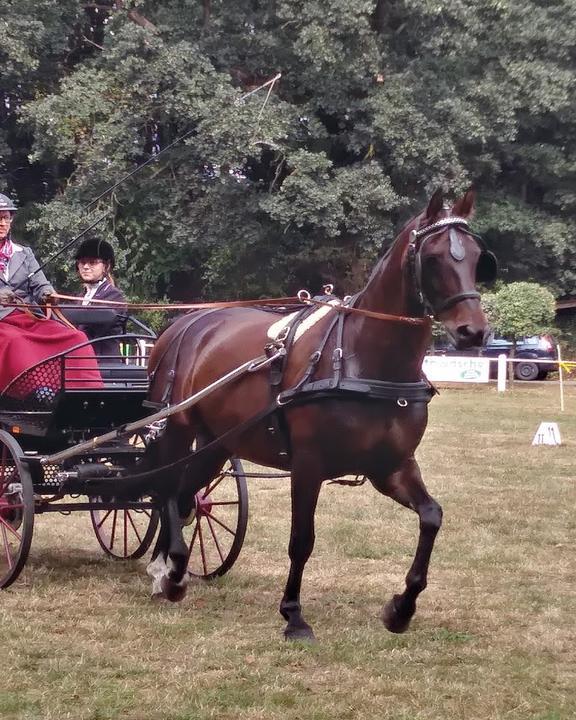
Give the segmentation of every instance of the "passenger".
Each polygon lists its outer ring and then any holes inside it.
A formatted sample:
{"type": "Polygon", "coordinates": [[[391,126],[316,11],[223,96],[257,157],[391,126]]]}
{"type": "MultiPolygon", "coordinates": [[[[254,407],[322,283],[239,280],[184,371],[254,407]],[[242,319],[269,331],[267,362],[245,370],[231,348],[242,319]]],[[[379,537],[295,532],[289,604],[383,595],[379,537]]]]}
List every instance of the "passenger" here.
{"type": "MultiPolygon", "coordinates": [[[[110,321],[81,324],[77,326],[92,340],[112,335],[120,335],[124,333],[127,307],[125,294],[115,285],[112,273],[115,263],[115,256],[112,246],[105,240],[98,238],[90,238],[83,241],[79,247],[75,255],[77,272],[85,287],[85,294],[82,302],[82,306],[89,306],[106,308],[105,313],[110,316],[110,310],[114,310],[114,316],[110,321]],[[92,302],[95,300],[110,301],[123,304],[118,306],[114,305],[107,306],[92,302]]],[[[121,358],[120,345],[117,339],[95,341],[93,345],[96,354],[102,360],[110,362],[118,362],[121,358]]]]}
{"type": "MultiPolygon", "coordinates": [[[[18,304],[33,305],[45,305],[56,291],[42,272],[31,248],[22,246],[12,241],[11,226],[16,207],[9,197],[0,193],[0,392],[4,391],[11,382],[24,371],[52,356],[87,341],[84,333],[54,320],[46,319],[38,308],[18,308],[18,304]]],[[[89,388],[102,387],[102,380],[92,348],[88,346],[71,351],[68,357],[73,357],[73,362],[65,370],[65,385],[69,388],[89,388]]],[[[18,383],[11,388],[10,395],[14,397],[24,397],[39,388],[49,391],[59,390],[61,385],[60,366],[55,361],[53,369],[43,368],[27,377],[26,383],[18,383]]]]}

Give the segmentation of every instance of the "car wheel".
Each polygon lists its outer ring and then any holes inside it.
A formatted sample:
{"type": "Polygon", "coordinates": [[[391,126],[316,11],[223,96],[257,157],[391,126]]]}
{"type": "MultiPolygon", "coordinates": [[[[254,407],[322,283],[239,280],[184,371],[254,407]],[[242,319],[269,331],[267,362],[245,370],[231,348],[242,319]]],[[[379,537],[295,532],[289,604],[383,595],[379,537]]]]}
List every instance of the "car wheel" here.
{"type": "Polygon", "coordinates": [[[539,373],[539,369],[536,363],[525,362],[521,362],[516,364],[515,373],[515,377],[520,380],[530,381],[538,378],[539,373]]]}

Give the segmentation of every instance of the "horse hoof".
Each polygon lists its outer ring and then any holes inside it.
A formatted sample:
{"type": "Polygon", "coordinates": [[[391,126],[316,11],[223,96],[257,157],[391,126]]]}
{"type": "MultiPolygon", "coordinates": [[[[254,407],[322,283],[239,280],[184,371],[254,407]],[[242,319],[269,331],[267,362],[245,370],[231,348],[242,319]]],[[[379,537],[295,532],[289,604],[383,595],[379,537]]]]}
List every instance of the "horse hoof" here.
{"type": "Polygon", "coordinates": [[[382,621],[389,632],[401,634],[406,631],[410,625],[411,616],[405,617],[400,616],[397,610],[394,597],[387,602],[382,611],[382,621]]]}
{"type": "Polygon", "coordinates": [[[165,577],[161,581],[162,593],[165,599],[171,602],[180,602],[185,597],[187,590],[187,583],[177,584],[165,577]]]}
{"type": "Polygon", "coordinates": [[[285,640],[296,641],[303,641],[311,643],[317,642],[311,627],[305,623],[301,626],[288,626],[284,631],[285,640]]]}

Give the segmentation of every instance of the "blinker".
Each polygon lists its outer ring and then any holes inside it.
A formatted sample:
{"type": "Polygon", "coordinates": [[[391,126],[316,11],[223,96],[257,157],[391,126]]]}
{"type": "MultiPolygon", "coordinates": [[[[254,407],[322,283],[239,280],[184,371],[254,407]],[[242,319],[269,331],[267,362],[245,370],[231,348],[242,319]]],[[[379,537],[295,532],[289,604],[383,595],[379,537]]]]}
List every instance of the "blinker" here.
{"type": "Polygon", "coordinates": [[[498,262],[495,255],[490,251],[486,250],[482,250],[476,268],[476,282],[487,284],[491,283],[495,281],[498,273],[498,262]]]}

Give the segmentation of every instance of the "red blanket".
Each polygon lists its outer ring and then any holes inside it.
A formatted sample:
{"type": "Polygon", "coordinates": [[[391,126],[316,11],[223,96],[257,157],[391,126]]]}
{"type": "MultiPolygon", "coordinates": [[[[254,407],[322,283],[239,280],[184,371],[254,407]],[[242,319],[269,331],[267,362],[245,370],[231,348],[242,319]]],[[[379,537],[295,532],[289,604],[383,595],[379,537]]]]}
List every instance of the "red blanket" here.
{"type": "MultiPolygon", "coordinates": [[[[87,340],[85,334],[78,330],[72,329],[56,321],[33,318],[29,314],[15,310],[0,321],[0,391],[4,392],[7,386],[21,373],[51,356],[64,351],[87,340]]],[[[88,345],[67,354],[65,363],[64,382],[66,388],[101,388],[103,384],[92,347],[88,345]]],[[[42,365],[13,386],[8,393],[14,397],[22,397],[38,388],[60,389],[62,384],[61,359],[42,365]]]]}

